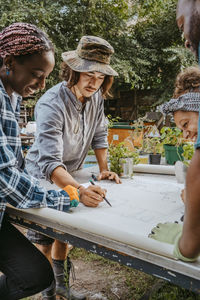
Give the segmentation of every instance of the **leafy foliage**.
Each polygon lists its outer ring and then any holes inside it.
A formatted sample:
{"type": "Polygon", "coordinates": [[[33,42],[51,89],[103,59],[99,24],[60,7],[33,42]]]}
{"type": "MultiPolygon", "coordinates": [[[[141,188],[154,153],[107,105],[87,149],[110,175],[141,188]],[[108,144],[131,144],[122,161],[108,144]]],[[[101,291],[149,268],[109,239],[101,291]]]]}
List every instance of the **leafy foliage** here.
{"type": "Polygon", "coordinates": [[[195,151],[194,144],[195,143],[188,143],[190,142],[186,143],[187,144],[183,145],[183,151],[182,155],[184,159],[183,163],[187,166],[189,166],[190,160],[191,160],[193,156],[195,151]]]}
{"type": "Polygon", "coordinates": [[[121,118],[119,117],[114,117],[114,118],[109,114],[105,117],[107,117],[108,123],[108,128],[112,128],[114,124],[114,123],[119,122],[121,118]]]}
{"type": "Polygon", "coordinates": [[[122,163],[124,162],[123,159],[126,158],[132,158],[133,164],[134,165],[139,163],[139,155],[137,151],[131,151],[125,146],[123,142],[120,143],[116,145],[110,145],[109,150],[110,169],[112,171],[118,174],[119,175],[121,175],[122,171],[122,163]]]}
{"type": "Polygon", "coordinates": [[[179,128],[175,127],[163,127],[160,132],[161,132],[161,139],[162,143],[168,145],[179,146],[183,144],[184,142],[182,134],[182,132],[179,128]]]}
{"type": "Polygon", "coordinates": [[[145,137],[143,144],[143,148],[144,152],[148,153],[157,154],[162,154],[163,152],[163,145],[162,145],[160,137],[145,137]]]}
{"type": "MultiPolygon", "coordinates": [[[[108,40],[113,45],[117,52],[120,47],[124,42],[120,40],[126,27],[126,22],[129,17],[128,0],[70,0],[64,1],[62,0],[56,1],[16,0],[17,1],[0,0],[1,11],[0,26],[0,30],[14,22],[28,22],[36,25],[47,32],[54,44],[56,49],[56,67],[49,80],[48,86],[52,85],[58,82],[58,71],[62,52],[76,49],[79,39],[84,35],[97,35],[108,40]]],[[[116,67],[120,70],[120,62],[116,59],[116,67]]]]}
{"type": "Polygon", "coordinates": [[[21,21],[33,23],[46,31],[55,45],[56,65],[54,70],[47,81],[47,88],[55,84],[59,81],[59,68],[62,52],[75,49],[79,40],[82,35],[97,35],[109,41],[115,49],[115,54],[112,59],[112,64],[119,74],[119,78],[115,80],[115,96],[122,87],[126,84],[126,89],[149,90],[152,92],[148,95],[150,102],[156,105],[169,99],[172,92],[176,75],[182,68],[189,65],[195,61],[192,54],[184,48],[180,33],[176,24],[176,0],[137,0],[133,1],[125,0],[60,0],[57,1],[49,0],[38,1],[34,0],[0,0],[1,13],[0,18],[0,30],[12,23],[21,21]]]}

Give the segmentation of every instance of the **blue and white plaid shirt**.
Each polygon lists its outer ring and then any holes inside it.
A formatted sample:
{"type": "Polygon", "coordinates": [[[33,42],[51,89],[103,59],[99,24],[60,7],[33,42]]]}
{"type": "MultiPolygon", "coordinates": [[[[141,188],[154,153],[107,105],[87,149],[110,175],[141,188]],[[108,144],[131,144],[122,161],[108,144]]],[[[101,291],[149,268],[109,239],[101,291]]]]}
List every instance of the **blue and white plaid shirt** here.
{"type": "Polygon", "coordinates": [[[39,185],[38,180],[28,174],[24,168],[24,160],[21,147],[20,130],[17,120],[19,119],[21,97],[18,95],[15,110],[12,106],[11,99],[6,92],[0,79],[0,227],[2,222],[7,203],[11,204],[11,205],[20,209],[48,207],[63,211],[68,211],[70,206],[70,199],[68,195],[65,191],[58,192],[53,190],[47,191],[39,185]]]}

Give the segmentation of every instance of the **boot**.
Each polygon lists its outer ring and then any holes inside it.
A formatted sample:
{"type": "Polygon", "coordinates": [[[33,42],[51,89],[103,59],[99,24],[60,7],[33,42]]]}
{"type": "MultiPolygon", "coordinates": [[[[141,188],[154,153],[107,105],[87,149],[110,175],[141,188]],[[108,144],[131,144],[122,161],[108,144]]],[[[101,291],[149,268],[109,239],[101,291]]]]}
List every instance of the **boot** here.
{"type": "Polygon", "coordinates": [[[74,270],[71,262],[69,258],[68,256],[65,264],[65,261],[52,259],[52,265],[56,282],[56,295],[59,295],[64,300],[86,300],[85,296],[77,292],[72,290],[69,285],[70,271],[72,271],[72,275],[74,280],[74,270]]]}
{"type": "Polygon", "coordinates": [[[42,292],[42,300],[56,300],[56,290],[55,281],[53,281],[51,285],[46,289],[43,291],[42,292]]]}

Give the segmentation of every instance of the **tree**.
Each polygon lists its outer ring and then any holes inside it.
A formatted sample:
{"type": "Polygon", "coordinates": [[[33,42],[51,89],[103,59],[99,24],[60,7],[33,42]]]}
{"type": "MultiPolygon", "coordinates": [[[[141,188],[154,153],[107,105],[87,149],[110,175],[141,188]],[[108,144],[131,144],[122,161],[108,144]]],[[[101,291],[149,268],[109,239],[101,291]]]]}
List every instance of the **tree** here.
{"type": "MultiPolygon", "coordinates": [[[[1,11],[0,28],[1,29],[14,22],[19,22],[19,21],[32,23],[46,31],[52,40],[56,48],[56,65],[51,82],[51,84],[58,82],[58,71],[61,58],[61,52],[75,49],[80,38],[84,35],[97,35],[108,40],[117,50],[120,48],[120,41],[119,41],[126,30],[126,22],[129,17],[129,13],[128,0],[69,0],[65,1],[61,0],[55,2],[51,0],[47,1],[25,0],[4,0],[0,0],[1,11]]],[[[116,61],[120,66],[120,63],[117,59],[116,61]]]]}
{"type": "Polygon", "coordinates": [[[172,92],[176,75],[183,67],[194,63],[194,57],[184,48],[180,33],[176,24],[176,0],[75,0],[60,0],[56,1],[50,0],[46,1],[30,0],[0,0],[1,11],[0,22],[0,30],[11,23],[21,21],[35,24],[47,32],[55,46],[56,60],[56,66],[47,83],[48,88],[59,81],[59,68],[62,52],[76,49],[78,42],[83,35],[96,35],[108,40],[115,49],[115,53],[111,62],[119,74],[119,78],[115,80],[115,89],[119,89],[123,87],[137,91],[146,90],[150,99],[151,104],[160,103],[169,99],[172,92]]]}

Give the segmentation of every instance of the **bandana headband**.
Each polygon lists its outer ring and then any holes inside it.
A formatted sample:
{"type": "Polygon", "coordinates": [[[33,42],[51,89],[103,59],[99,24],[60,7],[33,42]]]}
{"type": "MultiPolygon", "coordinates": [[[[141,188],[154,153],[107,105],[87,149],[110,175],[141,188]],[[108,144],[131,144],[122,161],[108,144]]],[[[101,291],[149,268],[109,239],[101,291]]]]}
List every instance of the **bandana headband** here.
{"type": "Polygon", "coordinates": [[[160,106],[159,109],[162,113],[166,115],[174,112],[179,110],[184,111],[190,111],[199,112],[200,106],[200,93],[197,93],[191,92],[182,95],[175,99],[173,98],[169,101],[160,106]]]}

